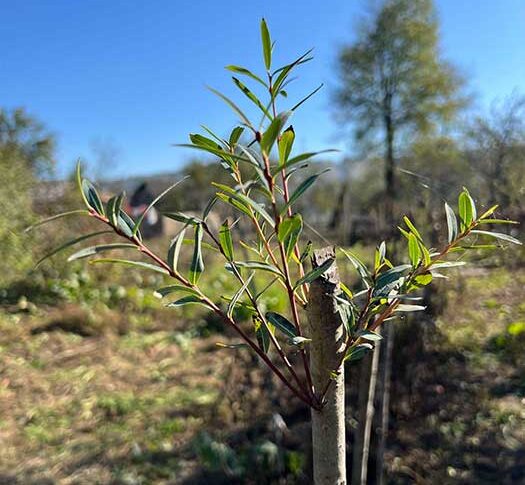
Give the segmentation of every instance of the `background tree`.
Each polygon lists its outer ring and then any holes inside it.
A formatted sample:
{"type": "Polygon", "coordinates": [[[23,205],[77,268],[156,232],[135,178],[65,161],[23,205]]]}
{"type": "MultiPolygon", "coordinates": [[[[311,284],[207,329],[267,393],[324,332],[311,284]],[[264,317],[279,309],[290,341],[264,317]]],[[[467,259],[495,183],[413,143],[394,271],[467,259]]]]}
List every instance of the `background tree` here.
{"type": "Polygon", "coordinates": [[[55,146],[55,139],[44,127],[40,122],[28,114],[24,108],[18,108],[11,110],[0,108],[0,146],[11,150],[15,149],[17,153],[17,158],[25,163],[35,174],[40,175],[50,171],[53,167],[55,146]]]}
{"type": "MultiPolygon", "coordinates": [[[[395,171],[396,153],[400,144],[416,130],[420,133],[427,133],[437,128],[441,122],[451,120],[465,101],[457,95],[462,82],[453,66],[442,59],[439,49],[438,23],[432,0],[386,0],[374,15],[362,22],[359,37],[353,44],[341,50],[338,61],[339,86],[335,94],[336,107],[342,119],[352,123],[357,141],[361,142],[368,141],[383,147],[385,161],[384,170],[384,228],[394,228],[394,203],[399,194],[395,171]]],[[[387,341],[392,338],[392,326],[387,326],[384,366],[382,374],[383,402],[383,433],[387,433],[388,385],[389,363],[393,345],[387,341]]]]}
{"type": "Polygon", "coordinates": [[[507,209],[511,207],[519,210],[523,195],[523,183],[525,176],[525,97],[514,93],[500,103],[496,102],[492,104],[489,115],[477,117],[468,131],[466,143],[467,157],[471,165],[481,179],[482,187],[490,203],[502,203],[507,209]]]}

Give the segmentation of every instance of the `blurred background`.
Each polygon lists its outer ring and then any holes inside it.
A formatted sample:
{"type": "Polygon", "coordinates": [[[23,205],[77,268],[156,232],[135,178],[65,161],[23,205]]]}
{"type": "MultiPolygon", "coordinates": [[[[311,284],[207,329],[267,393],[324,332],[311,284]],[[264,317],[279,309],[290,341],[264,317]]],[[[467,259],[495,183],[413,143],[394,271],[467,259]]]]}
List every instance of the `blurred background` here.
{"type": "MultiPolygon", "coordinates": [[[[285,65],[313,46],[315,59],[306,65],[280,102],[284,111],[322,83],[324,87],[293,116],[298,151],[337,150],[319,157],[303,175],[331,168],[298,206],[307,222],[305,231],[316,246],[335,244],[348,247],[371,263],[375,246],[408,214],[431,244],[438,248],[446,231],[444,200],[453,205],[461,188],[466,185],[481,210],[500,203],[497,217],[525,222],[525,4],[520,0],[487,1],[415,0],[332,2],[239,2],[8,1],[2,0],[0,109],[0,484],[310,483],[309,410],[289,394],[248,351],[219,348],[214,344],[235,340],[214,316],[194,307],[167,309],[153,294],[164,278],[135,269],[66,262],[67,255],[60,254],[35,267],[41,256],[96,224],[86,218],[68,218],[27,233],[23,229],[43,217],[82,206],[72,177],[77,158],[105,199],[125,189],[127,211],[137,218],[155,196],[186,174],[191,177],[157,207],[200,214],[214,192],[211,182],[227,180],[228,175],[216,160],[176,146],[204,124],[225,137],[237,118],[205,86],[236,96],[226,65],[238,64],[264,74],[259,37],[259,18],[266,17],[275,41],[275,63],[285,65]]],[[[525,253],[521,246],[469,252],[467,268],[425,291],[426,312],[397,322],[392,356],[390,417],[383,456],[389,483],[525,483],[525,253]]],[[[163,255],[179,226],[152,210],[143,229],[149,243],[163,255]]],[[[359,365],[347,368],[348,461],[359,417],[359,365]]],[[[238,289],[211,253],[202,286],[218,299],[238,289]]],[[[377,483],[374,468],[383,432],[377,417],[372,434],[368,483],[377,483]]],[[[265,296],[266,308],[285,312],[286,298],[275,288],[265,296]]],[[[217,227],[231,213],[217,203],[211,217],[217,227]]],[[[349,285],[358,283],[355,273],[341,260],[340,270],[349,285]]],[[[501,229],[523,241],[522,224],[501,229]]]]}

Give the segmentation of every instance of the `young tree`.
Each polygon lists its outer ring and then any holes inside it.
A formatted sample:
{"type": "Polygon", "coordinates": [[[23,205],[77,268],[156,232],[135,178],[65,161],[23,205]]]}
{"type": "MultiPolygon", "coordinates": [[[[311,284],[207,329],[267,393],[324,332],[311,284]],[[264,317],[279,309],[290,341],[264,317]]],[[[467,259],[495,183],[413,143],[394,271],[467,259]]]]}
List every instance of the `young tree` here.
{"type": "MultiPolygon", "coordinates": [[[[79,164],[77,180],[85,208],[58,215],[40,223],[80,214],[94,218],[119,237],[119,241],[86,247],[69,256],[70,261],[95,256],[91,263],[131,265],[165,275],[173,283],[157,290],[158,296],[181,295],[166,306],[201,305],[213,312],[239,336],[239,343],[221,346],[230,348],[247,347],[261,359],[294,396],[311,408],[314,480],[317,485],[346,484],[345,454],[344,363],[356,362],[372,349],[379,338],[377,331],[382,324],[403,312],[421,310],[411,293],[428,284],[439,271],[464,264],[459,261],[444,261],[451,251],[461,251],[463,243],[471,236],[493,237],[518,242],[506,235],[478,231],[477,226],[490,222],[495,206],[478,217],[472,198],[465,189],[459,198],[459,223],[451,208],[447,206],[449,237],[447,244],[439,250],[428,248],[411,222],[405,219],[408,248],[408,262],[395,266],[388,257],[385,242],[378,247],[373,268],[369,269],[349,251],[340,250],[358,270],[362,286],[354,292],[340,281],[335,264],[335,248],[326,248],[311,252],[311,245],[302,241],[303,220],[301,213],[294,213],[295,204],[322,174],[315,174],[294,184],[294,176],[319,152],[293,154],[295,133],[287,121],[310,95],[295,104],[288,111],[278,111],[284,88],[297,67],[311,59],[308,52],[291,63],[276,69],[272,68],[273,45],[264,19],[261,28],[265,74],[260,76],[240,66],[227,66],[235,74],[233,81],[241,92],[261,112],[262,122],[257,126],[232,100],[217,92],[239,117],[241,122],[225,140],[207,129],[207,134],[191,134],[189,147],[215,155],[229,176],[230,184],[214,183],[216,192],[199,218],[172,211],[164,214],[186,225],[170,244],[165,257],[156,254],[142,239],[140,229],[145,214],[181,181],[175,184],[153,200],[142,216],[134,222],[122,208],[124,194],[114,196],[104,203],[92,183],[81,176],[79,164]],[[225,273],[237,281],[238,289],[233,295],[220,298],[204,293],[199,281],[206,276],[205,250],[225,261],[225,273]],[[214,203],[226,203],[253,226],[255,242],[239,240],[234,223],[226,221],[216,233],[208,226],[207,218],[214,203]],[[279,285],[289,301],[286,315],[267,310],[259,298],[272,285],[279,285]],[[148,261],[96,257],[115,250],[136,251],[148,261]],[[188,242],[194,247],[188,270],[179,261],[181,245],[188,242]],[[266,96],[262,101],[237,75],[262,86],[266,96]],[[235,309],[240,306],[251,315],[250,323],[236,319],[235,309]],[[258,294],[252,291],[249,284],[255,277],[263,284],[258,294]],[[240,257],[240,245],[247,247],[251,260],[240,257]],[[249,135],[247,144],[240,141],[243,131],[249,135]],[[304,265],[310,256],[313,269],[307,270],[304,265]],[[185,239],[189,232],[193,233],[193,239],[185,239]],[[241,166],[251,175],[247,179],[241,166]]],[[[83,235],[62,245],[52,253],[106,233],[107,230],[83,235]]]]}

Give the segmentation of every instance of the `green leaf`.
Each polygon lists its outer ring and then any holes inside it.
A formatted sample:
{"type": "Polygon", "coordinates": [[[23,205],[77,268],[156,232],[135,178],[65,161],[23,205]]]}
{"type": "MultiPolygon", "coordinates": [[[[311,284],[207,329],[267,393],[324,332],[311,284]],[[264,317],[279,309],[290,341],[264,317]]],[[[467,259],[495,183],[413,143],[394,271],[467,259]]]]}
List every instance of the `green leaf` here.
{"type": "Polygon", "coordinates": [[[230,135],[229,140],[229,144],[232,149],[233,149],[239,140],[243,133],[245,129],[246,128],[238,126],[233,129],[230,135]]]}
{"type": "Polygon", "coordinates": [[[106,210],[108,219],[110,223],[113,227],[118,227],[118,216],[120,213],[122,203],[124,196],[124,191],[118,195],[111,197],[108,201],[106,205],[106,210]]]}
{"type": "Polygon", "coordinates": [[[445,208],[447,221],[448,231],[448,242],[450,243],[456,239],[458,234],[458,230],[457,219],[455,214],[451,207],[445,202],[445,208]]]}
{"type": "Polygon", "coordinates": [[[92,209],[100,215],[104,215],[104,210],[103,205],[97,191],[92,183],[86,179],[82,179],[82,190],[88,205],[92,209]]]}
{"type": "Polygon", "coordinates": [[[270,345],[270,331],[263,322],[259,319],[254,317],[254,324],[256,336],[259,346],[263,350],[264,354],[268,352],[270,345]]]}
{"type": "Polygon", "coordinates": [[[422,311],[426,309],[426,306],[417,305],[405,304],[399,304],[394,311],[397,312],[409,312],[422,311]]]}
{"type": "Polygon", "coordinates": [[[199,295],[199,293],[195,290],[186,286],[175,284],[177,285],[172,285],[160,288],[154,291],[154,296],[158,298],[162,298],[166,296],[175,292],[182,292],[189,293],[193,295],[199,295]]]}
{"type": "Polygon", "coordinates": [[[460,194],[458,201],[460,221],[460,229],[463,233],[476,218],[476,210],[474,202],[469,193],[465,188],[460,194]]]}
{"type": "Polygon", "coordinates": [[[492,215],[499,206],[500,205],[496,204],[491,207],[481,215],[479,219],[484,219],[492,215]]]}
{"type": "Polygon", "coordinates": [[[422,241],[423,240],[420,233],[419,232],[414,225],[407,216],[404,216],[403,219],[405,223],[410,230],[416,237],[419,241],[422,241]]]}
{"type": "Polygon", "coordinates": [[[208,308],[208,305],[199,297],[195,295],[189,295],[166,305],[166,307],[176,307],[188,305],[193,304],[198,304],[204,306],[208,308]]]}
{"type": "Polygon", "coordinates": [[[292,194],[287,202],[281,210],[281,214],[285,214],[289,207],[290,207],[314,184],[318,177],[329,170],[324,171],[313,175],[305,179],[297,188],[292,194]]]}
{"type": "Polygon", "coordinates": [[[126,260],[120,259],[100,258],[102,259],[97,259],[90,261],[90,264],[109,263],[121,264],[129,266],[134,266],[142,269],[146,269],[157,272],[163,274],[170,274],[165,268],[149,263],[138,261],[126,260]]]}
{"type": "Polygon", "coordinates": [[[358,272],[363,282],[367,288],[369,288],[372,280],[372,276],[366,266],[355,254],[350,251],[346,250],[342,248],[339,248],[342,253],[347,257],[358,272]]]}
{"type": "Polygon", "coordinates": [[[289,126],[283,133],[278,143],[279,155],[279,165],[283,166],[287,161],[291,152],[295,137],[295,134],[292,126],[289,126]]]}
{"type": "Polygon", "coordinates": [[[294,338],[298,336],[295,326],[285,317],[275,312],[267,312],[265,316],[270,323],[271,323],[278,329],[287,336],[291,338],[294,338]]]}
{"type": "Polygon", "coordinates": [[[323,88],[324,84],[322,82],[320,85],[309,94],[300,101],[295,105],[291,108],[291,111],[295,111],[298,108],[305,102],[310,98],[316,94],[319,90],[323,88]]]}
{"type": "Polygon", "coordinates": [[[234,257],[234,252],[232,236],[228,221],[225,221],[221,226],[219,233],[219,242],[222,250],[224,254],[229,261],[233,261],[234,257]]]}
{"type": "Polygon", "coordinates": [[[242,295],[247,289],[255,273],[251,273],[250,275],[243,284],[239,290],[235,293],[230,302],[227,309],[227,316],[231,318],[233,314],[234,309],[239,299],[242,295]]]}
{"type": "Polygon", "coordinates": [[[510,220],[504,219],[482,219],[484,220],[479,220],[478,224],[519,224],[518,222],[510,220]]]}
{"type": "Polygon", "coordinates": [[[215,345],[218,347],[227,349],[231,349],[235,350],[240,348],[244,348],[248,347],[248,344],[242,343],[232,344],[228,344],[220,342],[217,342],[215,345]]]}
{"type": "Polygon", "coordinates": [[[279,92],[284,85],[285,80],[293,69],[299,65],[309,61],[314,58],[308,55],[314,50],[310,49],[302,55],[293,62],[275,70],[272,74],[272,78],[277,74],[279,74],[274,83],[272,87],[273,88],[272,97],[275,98],[277,92],[279,92]]]}
{"type": "Polygon", "coordinates": [[[291,114],[291,111],[287,111],[279,114],[274,118],[270,124],[267,129],[263,134],[260,142],[261,150],[267,154],[269,154],[283,127],[287,121],[291,114]]]}
{"type": "Polygon", "coordinates": [[[234,261],[225,265],[226,269],[230,270],[232,264],[238,267],[242,267],[255,270],[259,270],[273,273],[282,276],[282,274],[279,269],[274,266],[267,263],[256,261],[234,261]]]}
{"type": "Polygon", "coordinates": [[[272,120],[272,116],[268,110],[257,97],[249,88],[236,77],[232,77],[233,80],[237,87],[244,93],[246,97],[256,105],[264,114],[269,120],[272,120]]]}
{"type": "Polygon", "coordinates": [[[263,54],[265,66],[268,71],[271,67],[272,55],[272,46],[271,42],[270,35],[267,24],[264,18],[261,21],[261,27],[260,25],[261,33],[261,37],[263,50],[263,54]]]}
{"type": "Polygon", "coordinates": [[[86,206],[90,208],[90,205],[86,196],[83,189],[81,170],[81,164],[80,159],[78,159],[76,167],[76,181],[78,189],[86,206]]]}
{"type": "Polygon", "coordinates": [[[189,281],[193,284],[197,283],[201,275],[204,270],[204,264],[202,256],[202,246],[203,228],[201,224],[198,224],[195,228],[195,233],[194,250],[189,272],[189,281]]]}
{"type": "Polygon", "coordinates": [[[377,341],[382,340],[382,336],[375,332],[368,330],[366,330],[361,333],[358,334],[359,337],[366,340],[373,341],[377,341]]]}
{"type": "Polygon", "coordinates": [[[234,65],[229,65],[225,67],[229,71],[248,76],[262,85],[266,88],[268,88],[268,85],[258,76],[246,68],[240,66],[234,65]]]}
{"type": "MultiPolygon", "coordinates": [[[[133,237],[133,229],[135,224],[133,220],[126,212],[121,209],[119,213],[118,222],[117,228],[127,237],[133,237]]],[[[140,241],[141,238],[140,231],[137,231],[136,236],[140,241]]]]}
{"type": "Polygon", "coordinates": [[[312,242],[313,241],[308,241],[305,247],[301,253],[299,259],[299,260],[302,264],[311,254],[313,245],[312,242]]]}
{"type": "Polygon", "coordinates": [[[522,245],[522,242],[515,238],[509,235],[502,233],[497,233],[481,230],[472,230],[471,233],[484,235],[508,242],[519,245],[522,245]]]}
{"type": "Polygon", "coordinates": [[[408,246],[409,258],[412,265],[414,267],[418,266],[421,257],[421,253],[417,238],[413,233],[409,233],[408,246]]]}
{"type": "Polygon", "coordinates": [[[135,236],[141,225],[145,217],[152,207],[157,203],[174,188],[184,181],[190,177],[186,176],[180,180],[176,182],[170,186],[158,195],[146,208],[142,213],[136,223],[133,229],[133,236],[135,236]]]}
{"type": "Polygon", "coordinates": [[[177,268],[180,251],[182,245],[184,240],[184,236],[187,228],[183,228],[179,234],[172,241],[168,250],[167,258],[167,262],[170,267],[176,274],[177,268]]]}
{"type": "Polygon", "coordinates": [[[304,345],[312,341],[312,339],[301,336],[298,336],[291,338],[288,340],[288,344],[294,346],[296,346],[302,348],[304,347],[304,345]]]}
{"type": "Polygon", "coordinates": [[[69,262],[76,260],[85,258],[103,252],[111,250],[120,249],[137,249],[137,245],[126,243],[113,243],[111,244],[105,244],[88,247],[81,250],[69,256],[67,260],[69,262]]]}
{"type": "Polygon", "coordinates": [[[77,209],[79,210],[74,210],[58,214],[41,220],[30,226],[25,229],[25,232],[29,232],[37,227],[62,218],[80,214],[85,215],[89,215],[89,211],[82,209],[77,209]]]}
{"type": "Polygon", "coordinates": [[[413,280],[417,287],[425,286],[431,283],[431,282],[433,278],[431,273],[430,272],[426,272],[419,275],[415,276],[413,280]]]}
{"type": "Polygon", "coordinates": [[[282,170],[286,169],[299,163],[304,162],[320,154],[328,153],[337,151],[338,150],[328,149],[329,150],[324,150],[316,152],[308,152],[300,154],[288,160],[287,162],[272,169],[272,174],[274,176],[282,170]]]}
{"type": "Polygon", "coordinates": [[[302,218],[300,214],[296,214],[292,216],[284,219],[279,226],[278,234],[278,238],[279,242],[283,243],[285,248],[285,253],[288,259],[290,258],[293,252],[295,246],[302,231],[303,227],[303,223],[302,218]]]}
{"type": "Polygon", "coordinates": [[[206,221],[207,218],[216,202],[217,202],[217,198],[214,196],[209,199],[209,200],[203,211],[202,218],[203,221],[206,221]]]}
{"type": "Polygon", "coordinates": [[[364,343],[350,348],[345,356],[344,361],[353,362],[360,360],[370,351],[373,349],[372,344],[364,343]]]}
{"type": "Polygon", "coordinates": [[[35,269],[41,265],[44,261],[58,253],[63,250],[69,247],[85,240],[89,238],[95,237],[104,234],[111,233],[111,231],[100,231],[84,235],[73,239],[66,242],[60,246],[54,249],[38,260],[38,261],[35,265],[35,269]]]}
{"type": "Polygon", "coordinates": [[[245,206],[249,206],[258,214],[272,227],[274,227],[274,221],[272,218],[260,204],[248,197],[244,195],[225,185],[213,182],[212,184],[220,190],[227,193],[227,194],[241,202],[245,206]]]}
{"type": "Polygon", "coordinates": [[[462,261],[445,261],[443,262],[439,262],[433,263],[431,269],[433,270],[441,268],[448,268],[461,266],[466,265],[466,262],[462,261]]]}
{"type": "Polygon", "coordinates": [[[294,290],[298,288],[304,284],[310,283],[326,272],[335,262],[335,258],[331,258],[326,261],[318,267],[313,269],[304,276],[298,280],[294,286],[294,290]]]}
{"type": "Polygon", "coordinates": [[[209,86],[209,90],[220,98],[229,105],[232,110],[240,117],[243,122],[244,123],[254,131],[255,131],[252,125],[249,120],[240,108],[232,101],[227,97],[218,91],[210,87],[209,86]]]}
{"type": "Polygon", "coordinates": [[[393,290],[400,286],[404,280],[406,270],[412,267],[411,265],[405,264],[390,269],[384,272],[380,273],[375,282],[374,289],[374,296],[386,296],[393,290]]]}
{"type": "Polygon", "coordinates": [[[180,212],[163,212],[162,215],[169,218],[187,225],[191,225],[195,226],[201,224],[202,224],[203,220],[195,216],[191,216],[184,214],[180,212]]]}

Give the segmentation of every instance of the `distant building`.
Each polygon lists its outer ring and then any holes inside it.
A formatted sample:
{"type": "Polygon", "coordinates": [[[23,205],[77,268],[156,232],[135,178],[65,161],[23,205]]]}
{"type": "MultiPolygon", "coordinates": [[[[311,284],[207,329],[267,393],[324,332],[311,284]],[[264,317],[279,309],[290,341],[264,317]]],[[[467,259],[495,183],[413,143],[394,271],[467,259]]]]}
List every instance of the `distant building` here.
{"type": "MultiPolygon", "coordinates": [[[[146,182],[141,182],[132,194],[125,209],[135,221],[141,216],[148,206],[154,199],[154,195],[150,191],[146,182]]],[[[155,207],[151,207],[141,225],[141,232],[144,238],[152,238],[161,235],[163,232],[163,220],[155,207]]]]}

